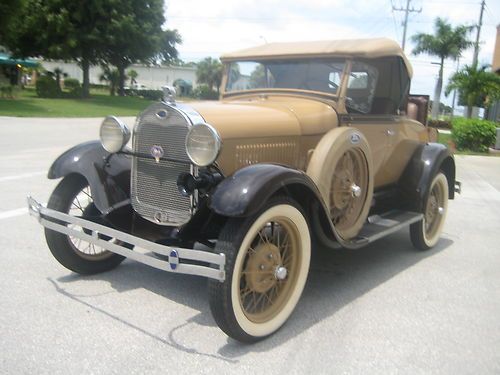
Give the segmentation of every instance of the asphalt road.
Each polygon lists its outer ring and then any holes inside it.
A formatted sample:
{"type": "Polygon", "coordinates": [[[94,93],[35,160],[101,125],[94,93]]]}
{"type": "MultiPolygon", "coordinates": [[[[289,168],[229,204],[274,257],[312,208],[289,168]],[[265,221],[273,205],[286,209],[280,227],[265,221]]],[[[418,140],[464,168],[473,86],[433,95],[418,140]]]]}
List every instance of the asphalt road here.
{"type": "Polygon", "coordinates": [[[285,326],[271,338],[254,345],[243,345],[229,339],[216,326],[210,314],[206,293],[206,281],[202,278],[165,273],[128,260],[112,272],[90,277],[79,276],[60,266],[49,254],[40,225],[26,213],[25,196],[31,194],[44,203],[57,182],[46,180],[45,173],[57,155],[74,144],[97,137],[100,119],[22,119],[0,118],[0,374],[116,373],[121,374],[160,373],[246,373],[251,374],[356,373],[409,373],[500,374],[500,158],[457,156],[458,177],[463,183],[463,194],[451,202],[443,237],[435,249],[424,253],[413,250],[406,229],[359,251],[330,251],[315,249],[308,283],[297,309],[285,326]]]}

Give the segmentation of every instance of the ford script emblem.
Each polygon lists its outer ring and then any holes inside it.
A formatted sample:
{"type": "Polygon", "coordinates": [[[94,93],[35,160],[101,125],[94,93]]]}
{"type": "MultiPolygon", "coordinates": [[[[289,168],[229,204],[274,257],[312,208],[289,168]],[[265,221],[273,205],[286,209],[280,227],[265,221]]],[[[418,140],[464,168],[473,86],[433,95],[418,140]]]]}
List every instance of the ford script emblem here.
{"type": "Polygon", "coordinates": [[[155,158],[156,163],[159,163],[160,159],[160,158],[164,156],[164,151],[162,147],[158,145],[153,145],[150,150],[150,154],[155,158]]]}

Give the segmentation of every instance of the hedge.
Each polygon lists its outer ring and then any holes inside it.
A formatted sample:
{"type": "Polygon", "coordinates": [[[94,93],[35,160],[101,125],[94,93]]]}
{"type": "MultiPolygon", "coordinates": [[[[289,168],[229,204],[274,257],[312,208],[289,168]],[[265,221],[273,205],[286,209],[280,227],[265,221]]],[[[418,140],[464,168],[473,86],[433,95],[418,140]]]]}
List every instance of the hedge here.
{"type": "Polygon", "coordinates": [[[487,152],[489,147],[494,144],[496,137],[496,124],[490,121],[474,119],[457,118],[453,120],[452,138],[458,150],[478,152],[487,152]]]}

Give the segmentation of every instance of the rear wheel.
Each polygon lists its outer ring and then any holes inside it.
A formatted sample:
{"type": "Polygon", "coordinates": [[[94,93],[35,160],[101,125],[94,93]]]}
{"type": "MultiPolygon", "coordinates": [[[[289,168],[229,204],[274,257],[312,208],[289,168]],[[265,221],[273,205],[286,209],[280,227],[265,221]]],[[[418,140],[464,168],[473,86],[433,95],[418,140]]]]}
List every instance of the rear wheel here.
{"type": "Polygon", "coordinates": [[[424,219],[410,226],[410,236],[413,246],[420,250],[426,250],[431,248],[436,245],[441,235],[447,212],[449,190],[446,176],[440,172],[434,178],[430,187],[428,196],[424,206],[424,219]]]}
{"type": "Polygon", "coordinates": [[[230,219],[222,230],[215,251],[226,254],[226,278],[224,282],[209,280],[210,307],[215,320],[221,329],[232,338],[245,342],[257,341],[277,331],[290,316],[298,302],[307,278],[310,260],[311,243],[308,225],[304,216],[296,204],[286,199],[272,199],[259,213],[245,219],[230,219]]]}
{"type": "MultiPolygon", "coordinates": [[[[49,248],[54,257],[65,267],[72,271],[82,274],[93,274],[103,272],[114,268],[124,260],[123,256],[113,253],[81,239],[48,229],[45,229],[46,240],[49,248]]],[[[96,207],[93,200],[91,191],[86,179],[79,175],[71,175],[64,178],[55,189],[51,196],[47,205],[48,208],[74,216],[97,222],[99,221],[100,212],[96,207]]],[[[101,236],[101,239],[118,242],[109,237],[101,236]]],[[[72,227],[72,223],[67,226],[72,227]]]]}

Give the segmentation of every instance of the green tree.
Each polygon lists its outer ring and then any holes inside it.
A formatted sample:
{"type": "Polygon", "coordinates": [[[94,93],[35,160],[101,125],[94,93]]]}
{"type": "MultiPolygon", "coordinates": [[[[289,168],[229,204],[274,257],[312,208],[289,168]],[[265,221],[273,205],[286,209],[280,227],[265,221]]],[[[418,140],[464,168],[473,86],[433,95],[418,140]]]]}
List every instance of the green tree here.
{"type": "Polygon", "coordinates": [[[7,39],[12,37],[12,34],[16,33],[16,28],[14,22],[19,20],[18,15],[23,11],[25,4],[25,0],[2,0],[0,3],[0,44],[5,43],[7,39]]]}
{"type": "Polygon", "coordinates": [[[182,38],[177,29],[171,30],[164,30],[159,39],[159,43],[157,55],[155,56],[157,60],[161,61],[162,64],[173,64],[179,61],[177,48],[176,47],[177,45],[182,43],[182,38]]]}
{"type": "Polygon", "coordinates": [[[412,36],[412,40],[416,45],[412,52],[416,55],[424,53],[439,57],[440,61],[439,66],[439,73],[435,88],[433,102],[431,117],[438,118],[440,100],[443,83],[443,72],[444,60],[451,58],[455,60],[459,57],[463,51],[472,45],[472,42],[468,39],[468,35],[472,29],[471,27],[462,25],[453,28],[450,23],[441,18],[437,18],[434,25],[435,29],[434,35],[430,34],[420,33],[412,36]]]}
{"type": "Polygon", "coordinates": [[[6,43],[9,48],[17,55],[24,56],[40,56],[53,59],[75,60],[81,67],[83,74],[83,97],[89,97],[89,69],[91,65],[100,62],[103,48],[103,35],[109,20],[109,12],[104,8],[102,0],[73,1],[59,0],[27,0],[22,12],[17,15],[16,32],[9,34],[6,43]]]}
{"type": "Polygon", "coordinates": [[[40,56],[53,59],[76,60],[83,70],[83,96],[89,96],[89,66],[101,63],[115,66],[119,73],[119,92],[122,96],[125,79],[125,69],[134,62],[153,62],[158,55],[165,59],[176,54],[175,45],[180,38],[177,32],[163,31],[162,26],[165,21],[163,5],[163,0],[92,0],[78,1],[56,0],[19,0],[27,2],[22,12],[16,16],[16,32],[8,34],[6,45],[16,54],[22,56],[40,56]],[[166,43],[169,36],[177,38],[171,44],[166,43]]]}
{"type": "Polygon", "coordinates": [[[487,107],[493,101],[500,99],[500,76],[486,70],[488,66],[486,65],[481,67],[473,66],[466,66],[451,77],[445,91],[447,97],[452,90],[457,90],[462,104],[467,106],[467,118],[470,118],[472,113],[472,107],[487,107]]]}
{"type": "Polygon", "coordinates": [[[218,59],[214,59],[210,57],[208,57],[203,60],[197,64],[197,68],[196,75],[198,83],[207,84],[210,89],[215,90],[219,93],[219,88],[221,83],[222,77],[222,64],[218,59]]]}
{"type": "Polygon", "coordinates": [[[114,0],[109,2],[109,10],[111,17],[106,30],[104,58],[108,63],[116,67],[119,73],[118,91],[119,95],[124,95],[125,69],[132,64],[136,62],[155,63],[158,56],[165,60],[176,57],[177,53],[175,46],[181,40],[177,31],[162,30],[162,26],[165,21],[163,7],[163,0],[145,0],[141,1],[127,0],[114,0]]]}

